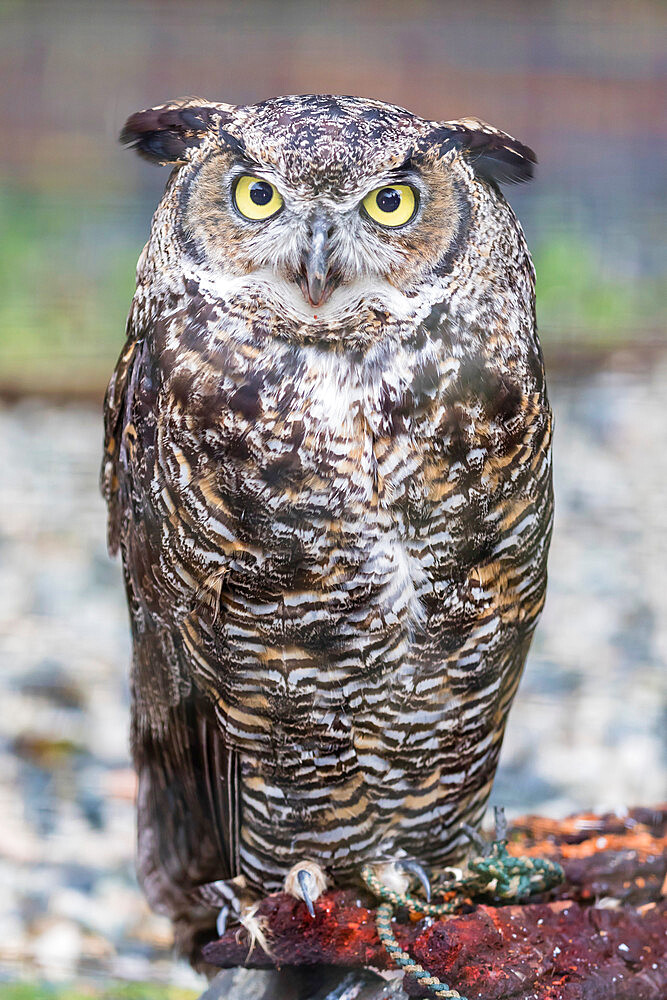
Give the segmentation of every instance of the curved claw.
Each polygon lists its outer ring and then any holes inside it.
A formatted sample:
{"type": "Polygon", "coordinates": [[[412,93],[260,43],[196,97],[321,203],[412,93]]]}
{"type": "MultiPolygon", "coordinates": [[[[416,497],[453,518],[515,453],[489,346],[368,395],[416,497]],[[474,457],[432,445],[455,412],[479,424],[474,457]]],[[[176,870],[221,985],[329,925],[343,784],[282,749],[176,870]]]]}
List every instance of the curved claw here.
{"type": "Polygon", "coordinates": [[[494,814],[495,836],[496,841],[503,841],[507,840],[508,825],[504,807],[500,806],[494,806],[494,814]]]}
{"type": "Polygon", "coordinates": [[[315,912],[312,899],[308,888],[308,884],[311,879],[311,875],[305,868],[298,871],[297,877],[302,896],[311,917],[315,918],[315,912]]]}
{"type": "Polygon", "coordinates": [[[226,931],[230,910],[229,906],[225,904],[221,907],[216,920],[216,929],[219,936],[223,937],[226,931]]]}
{"type": "Polygon", "coordinates": [[[429,877],[424,867],[417,860],[411,859],[402,859],[396,862],[398,868],[415,876],[419,881],[423,887],[427,902],[431,901],[431,886],[429,877]]]}
{"type": "Polygon", "coordinates": [[[461,823],[461,830],[467,838],[474,846],[479,851],[482,856],[486,856],[489,852],[489,846],[484,839],[475,828],[466,823],[461,823]]]}

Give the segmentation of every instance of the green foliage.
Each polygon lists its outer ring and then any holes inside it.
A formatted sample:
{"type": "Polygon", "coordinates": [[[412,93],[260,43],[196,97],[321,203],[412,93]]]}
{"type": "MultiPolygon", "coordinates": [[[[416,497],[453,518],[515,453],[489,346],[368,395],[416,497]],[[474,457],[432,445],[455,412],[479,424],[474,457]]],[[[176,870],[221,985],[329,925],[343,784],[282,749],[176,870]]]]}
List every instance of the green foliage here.
{"type": "Polygon", "coordinates": [[[554,236],[539,247],[534,255],[537,277],[537,306],[539,327],[545,339],[556,339],[575,333],[586,343],[595,343],[628,340],[638,333],[657,330],[661,325],[661,290],[659,281],[623,279],[605,274],[602,265],[598,262],[591,246],[573,237],[554,236]]]}
{"type": "Polygon", "coordinates": [[[121,346],[126,313],[132,293],[138,247],[118,237],[118,216],[112,205],[90,199],[81,204],[73,194],[56,198],[0,187],[0,228],[4,235],[0,245],[0,369],[4,375],[27,368],[47,372],[57,368],[74,373],[110,367],[121,346]]]}

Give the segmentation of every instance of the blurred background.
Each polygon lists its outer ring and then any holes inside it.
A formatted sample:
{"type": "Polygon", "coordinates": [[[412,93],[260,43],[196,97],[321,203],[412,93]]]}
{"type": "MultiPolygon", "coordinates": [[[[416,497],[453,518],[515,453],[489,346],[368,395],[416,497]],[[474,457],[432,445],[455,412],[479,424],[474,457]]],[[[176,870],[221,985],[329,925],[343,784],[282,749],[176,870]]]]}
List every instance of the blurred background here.
{"type": "Polygon", "coordinates": [[[105,512],[97,491],[103,391],[122,343],[136,260],[168,174],[122,150],[115,139],[128,114],[186,93],[241,104],[283,93],[330,92],[381,98],[436,120],[477,115],[534,147],[541,163],[534,183],[506,191],[527,232],[538,271],[538,313],[556,416],[555,470],[557,509],[547,604],[510,722],[494,796],[512,815],[530,810],[556,816],[581,808],[612,809],[655,803],[665,795],[667,618],[667,344],[665,337],[665,51],[667,16],[664,2],[387,2],[159,2],[61,3],[0,0],[0,132],[0,659],[0,996],[5,997],[193,997],[202,982],[171,957],[169,926],[148,911],[134,880],[134,787],[128,752],[127,624],[120,570],[105,554],[105,512]]]}

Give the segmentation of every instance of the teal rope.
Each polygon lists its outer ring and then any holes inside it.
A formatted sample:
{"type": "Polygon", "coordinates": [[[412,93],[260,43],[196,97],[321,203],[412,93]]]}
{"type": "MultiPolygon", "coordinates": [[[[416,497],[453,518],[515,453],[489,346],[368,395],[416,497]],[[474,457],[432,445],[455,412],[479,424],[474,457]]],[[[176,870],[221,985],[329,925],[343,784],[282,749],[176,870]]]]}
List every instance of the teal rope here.
{"type": "Polygon", "coordinates": [[[451,1000],[467,1000],[457,990],[451,989],[437,977],[433,976],[418,963],[405,951],[400,946],[391,929],[393,914],[392,903],[380,903],[376,913],[376,925],[379,938],[394,963],[408,973],[416,977],[422,986],[426,987],[436,998],[451,998],[451,1000]]]}
{"type": "Polygon", "coordinates": [[[546,858],[514,857],[507,852],[507,840],[497,840],[492,843],[490,855],[471,859],[467,866],[473,874],[452,886],[466,895],[477,895],[481,893],[491,893],[502,900],[518,902],[534,894],[545,892],[564,881],[564,872],[559,864],[546,858]]]}

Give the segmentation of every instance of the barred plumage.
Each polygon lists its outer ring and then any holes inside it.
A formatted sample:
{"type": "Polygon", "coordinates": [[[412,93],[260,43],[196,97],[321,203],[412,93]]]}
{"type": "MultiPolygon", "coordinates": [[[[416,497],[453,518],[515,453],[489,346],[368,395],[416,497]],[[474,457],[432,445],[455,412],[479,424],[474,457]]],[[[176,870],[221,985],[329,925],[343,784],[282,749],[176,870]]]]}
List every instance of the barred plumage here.
{"type": "Polygon", "coordinates": [[[139,777],[139,868],[149,899],[190,928],[214,921],[214,905],[201,887],[221,880],[220,899],[239,875],[253,893],[275,890],[300,857],[318,861],[336,882],[356,879],[362,863],[403,853],[436,867],[460,857],[466,845],[460,825],[479,823],[492,783],[506,720],[544,597],[552,508],[550,452],[551,421],[535,324],[533,271],[522,231],[495,182],[530,177],[534,155],[514,139],[474,120],[439,125],[376,101],[304,96],[239,109],[194,99],[136,114],[123,135],[150,159],[177,163],[139,264],[127,342],[107,394],[103,487],[110,509],[110,546],[122,550],[133,632],[133,749],[139,777]],[[393,232],[366,219],[358,206],[371,189],[398,183],[412,185],[419,203],[413,220],[393,232]],[[280,192],[285,207],[269,222],[249,223],[233,210],[234,180],[241,172],[265,178],[280,192]],[[329,255],[324,294],[311,275],[316,232],[329,255]]]}

